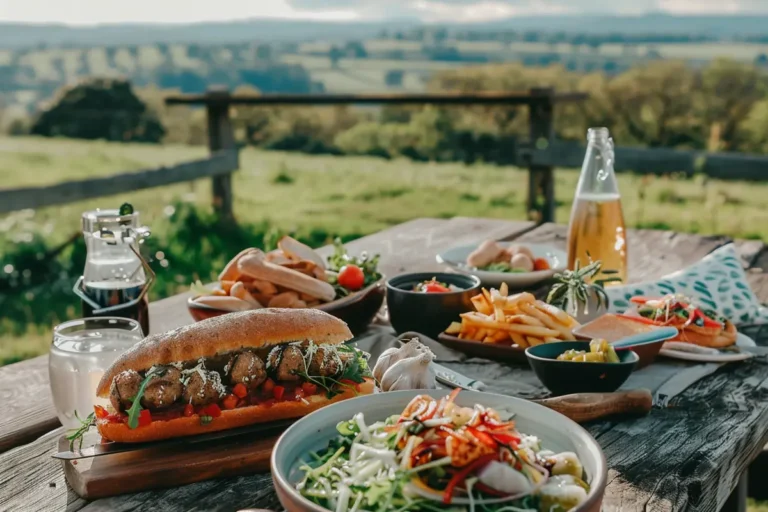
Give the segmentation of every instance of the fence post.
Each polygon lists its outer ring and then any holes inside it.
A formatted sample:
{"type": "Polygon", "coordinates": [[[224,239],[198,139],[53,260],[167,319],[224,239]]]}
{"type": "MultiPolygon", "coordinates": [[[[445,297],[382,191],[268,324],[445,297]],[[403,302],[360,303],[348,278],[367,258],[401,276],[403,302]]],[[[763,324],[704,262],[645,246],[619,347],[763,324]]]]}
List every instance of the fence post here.
{"type": "MultiPolygon", "coordinates": [[[[529,165],[529,176],[527,208],[529,218],[539,223],[555,221],[554,178],[552,166],[529,165]]],[[[554,90],[550,88],[534,88],[529,91],[533,101],[530,103],[529,120],[530,140],[533,150],[548,149],[553,138],[553,102],[554,90]]]]}
{"type": "MultiPolygon", "coordinates": [[[[229,101],[230,95],[228,90],[214,89],[209,89],[206,95],[208,100],[207,107],[208,144],[211,155],[220,150],[231,150],[236,149],[233,130],[229,116],[229,101]]],[[[233,207],[232,173],[212,177],[212,185],[213,205],[214,209],[223,219],[234,220],[233,207]]]]}

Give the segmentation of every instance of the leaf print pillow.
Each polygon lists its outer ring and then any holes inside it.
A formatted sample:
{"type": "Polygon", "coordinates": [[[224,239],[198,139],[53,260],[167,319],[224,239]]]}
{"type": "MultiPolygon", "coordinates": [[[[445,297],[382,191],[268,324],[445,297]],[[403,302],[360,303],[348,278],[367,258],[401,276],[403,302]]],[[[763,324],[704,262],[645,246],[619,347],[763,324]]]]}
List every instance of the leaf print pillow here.
{"type": "Polygon", "coordinates": [[[609,311],[620,313],[628,309],[630,305],[629,300],[632,296],[641,295],[653,297],[679,293],[689,297],[696,303],[704,308],[716,310],[736,324],[768,323],[768,309],[760,304],[759,300],[748,285],[746,274],[733,244],[727,244],[711,253],[695,264],[687,268],[668,275],[657,281],[609,287],[606,292],[610,300],[609,311]]]}

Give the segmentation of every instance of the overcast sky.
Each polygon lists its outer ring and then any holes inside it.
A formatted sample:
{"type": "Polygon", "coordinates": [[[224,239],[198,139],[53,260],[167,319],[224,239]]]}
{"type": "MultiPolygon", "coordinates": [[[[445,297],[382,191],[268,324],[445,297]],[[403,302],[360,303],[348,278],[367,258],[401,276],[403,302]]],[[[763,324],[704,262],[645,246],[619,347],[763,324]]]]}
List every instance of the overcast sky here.
{"type": "Polygon", "coordinates": [[[572,13],[636,14],[651,11],[659,11],[677,14],[757,13],[768,14],[768,0],[196,0],[0,0],[0,21],[53,22],[81,25],[128,22],[180,23],[200,21],[220,21],[262,17],[296,19],[333,20],[378,20],[395,17],[414,17],[427,22],[488,21],[517,16],[572,13]]]}

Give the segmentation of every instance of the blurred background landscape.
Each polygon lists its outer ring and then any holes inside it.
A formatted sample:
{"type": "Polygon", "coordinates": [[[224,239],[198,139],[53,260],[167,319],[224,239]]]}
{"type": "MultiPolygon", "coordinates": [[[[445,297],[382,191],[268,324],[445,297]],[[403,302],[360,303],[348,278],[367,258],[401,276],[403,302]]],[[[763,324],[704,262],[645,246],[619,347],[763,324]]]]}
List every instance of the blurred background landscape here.
{"type": "MultiPolygon", "coordinates": [[[[233,0],[200,12],[176,2],[135,2],[135,15],[86,1],[76,11],[32,0],[25,6],[0,7],[0,189],[45,185],[175,164],[208,155],[205,108],[164,103],[167,96],[203,92],[216,85],[237,94],[306,94],[525,91],[533,87],[553,87],[557,92],[584,91],[589,99],[556,106],[554,128],[557,139],[582,142],[589,126],[606,126],[621,146],[765,154],[768,148],[768,7],[759,1],[701,2],[678,0],[632,2],[632,7],[612,6],[610,2],[345,1],[279,0],[264,14],[233,0]]],[[[240,154],[240,169],[234,175],[234,223],[221,220],[212,209],[210,180],[200,180],[120,195],[0,215],[0,365],[46,352],[52,324],[81,314],[71,287],[83,268],[85,251],[80,230],[81,212],[131,202],[154,233],[142,248],[159,276],[152,299],[183,292],[194,279],[210,280],[232,255],[247,245],[269,247],[281,233],[291,233],[316,247],[339,235],[346,241],[416,217],[478,216],[526,219],[527,170],[510,166],[502,154],[529,133],[528,109],[499,106],[232,107],[230,114],[240,154]]],[[[715,178],[682,170],[655,174],[622,172],[619,177],[627,226],[768,240],[767,182],[715,178]]],[[[556,221],[567,223],[578,171],[556,169],[556,221]]]]}

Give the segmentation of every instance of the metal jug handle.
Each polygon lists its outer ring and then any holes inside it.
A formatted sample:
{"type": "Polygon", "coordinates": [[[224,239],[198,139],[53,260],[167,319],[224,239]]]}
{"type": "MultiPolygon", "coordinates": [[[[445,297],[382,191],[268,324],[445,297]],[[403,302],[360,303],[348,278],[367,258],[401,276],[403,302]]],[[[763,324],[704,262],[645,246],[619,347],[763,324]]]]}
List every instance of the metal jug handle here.
{"type": "Polygon", "coordinates": [[[142,256],[138,250],[131,244],[129,247],[135,253],[146,273],[147,279],[143,288],[138,297],[126,303],[105,307],[101,307],[101,305],[93,301],[83,290],[82,284],[84,277],[80,276],[75,284],[72,291],[91,307],[93,308],[93,314],[99,315],[116,312],[125,308],[131,307],[139,303],[145,296],[156,279],[156,275],[146,260],[142,256]]]}

